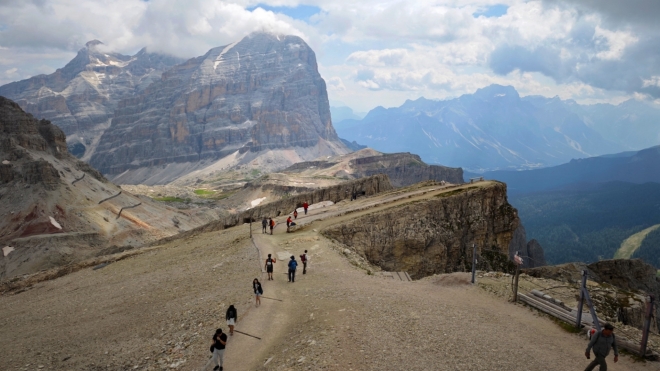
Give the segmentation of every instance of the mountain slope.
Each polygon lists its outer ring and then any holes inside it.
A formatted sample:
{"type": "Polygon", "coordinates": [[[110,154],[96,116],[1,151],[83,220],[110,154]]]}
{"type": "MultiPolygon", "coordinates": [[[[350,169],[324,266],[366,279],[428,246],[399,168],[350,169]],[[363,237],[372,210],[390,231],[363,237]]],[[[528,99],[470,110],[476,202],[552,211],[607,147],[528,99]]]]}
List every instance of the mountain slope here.
{"type": "Polygon", "coordinates": [[[162,205],[145,198],[136,197],[109,182],[97,171],[68,153],[64,133],[56,126],[45,120],[38,120],[26,113],[15,103],[0,96],[0,216],[0,245],[13,250],[0,255],[0,279],[78,261],[101,253],[112,245],[133,246],[176,234],[180,231],[190,229],[218,217],[210,212],[183,212],[162,205]]]}
{"type": "MultiPolygon", "coordinates": [[[[636,233],[660,223],[660,183],[635,184],[622,182],[611,182],[592,185],[575,185],[571,188],[528,194],[514,195],[510,196],[510,203],[518,209],[520,219],[524,222],[528,237],[538,240],[542,244],[548,264],[558,264],[577,261],[588,262],[612,258],[624,240],[636,233]]],[[[644,244],[633,257],[640,257],[644,244]]],[[[659,252],[656,246],[654,254],[659,252]]],[[[657,262],[647,261],[656,265],[657,262]]],[[[651,255],[645,251],[645,256],[651,255]]]]}
{"type": "Polygon", "coordinates": [[[363,120],[346,120],[338,124],[336,128],[340,136],[350,141],[356,141],[383,152],[415,152],[426,162],[466,168],[472,170],[533,168],[560,164],[574,158],[581,158],[624,150],[622,146],[605,139],[560,101],[549,100],[541,105],[521,98],[513,87],[491,85],[474,93],[445,101],[433,101],[422,98],[415,101],[408,101],[400,107],[387,109],[380,107],[373,109],[363,120]]]}
{"type": "Polygon", "coordinates": [[[61,128],[67,136],[67,142],[76,156],[88,159],[92,154],[100,136],[109,125],[118,103],[122,99],[134,96],[143,90],[153,81],[159,79],[163,71],[182,61],[177,58],[147,52],[146,48],[131,56],[104,51],[102,43],[96,40],[87,43],[67,65],[49,75],[40,75],[24,80],[8,84],[0,87],[0,95],[15,101],[26,111],[41,119],[46,119],[61,128]]]}
{"type": "MultiPolygon", "coordinates": [[[[303,40],[295,36],[280,36],[268,33],[254,33],[233,44],[212,49],[204,55],[175,66],[144,90],[140,96],[122,101],[109,128],[104,133],[90,163],[103,173],[127,183],[142,182],[147,179],[141,169],[174,163],[183,164],[187,169],[204,160],[216,160],[234,153],[241,154],[280,149],[301,148],[308,160],[326,153],[345,153],[349,150],[340,142],[332,125],[325,82],[318,73],[315,54],[303,40]]],[[[163,175],[161,182],[174,179],[163,175]]]]}
{"type": "Polygon", "coordinates": [[[573,160],[568,163],[553,167],[523,171],[498,171],[486,172],[482,175],[488,179],[494,179],[507,183],[510,194],[528,193],[560,188],[575,183],[598,183],[614,181],[620,181],[633,183],[660,182],[660,145],[636,152],[626,152],[618,154],[573,160]]]}

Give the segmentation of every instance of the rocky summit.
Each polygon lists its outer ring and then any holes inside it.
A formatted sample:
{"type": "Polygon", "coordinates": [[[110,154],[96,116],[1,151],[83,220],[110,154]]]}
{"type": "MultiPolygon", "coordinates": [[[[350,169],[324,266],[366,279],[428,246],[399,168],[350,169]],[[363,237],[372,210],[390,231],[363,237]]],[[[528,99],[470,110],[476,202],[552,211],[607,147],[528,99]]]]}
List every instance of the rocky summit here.
{"type": "Polygon", "coordinates": [[[39,75],[26,80],[11,83],[0,87],[0,95],[8,98],[19,104],[21,108],[40,119],[47,119],[62,129],[72,152],[79,158],[88,159],[96,146],[101,135],[109,125],[118,103],[122,99],[134,96],[146,88],[153,81],[160,78],[163,71],[181,62],[178,58],[148,52],[145,48],[132,56],[106,51],[101,41],[94,40],[87,43],[67,65],[49,75],[39,75]]]}
{"type": "MultiPolygon", "coordinates": [[[[325,82],[318,72],[315,54],[301,38],[294,36],[280,36],[268,33],[254,33],[233,44],[209,50],[206,54],[177,65],[163,74],[161,79],[154,82],[138,96],[121,101],[110,126],[101,137],[99,145],[91,159],[91,164],[108,176],[124,183],[154,183],[170,181],[192,169],[201,161],[216,160],[231,154],[235,155],[280,149],[299,148],[298,154],[304,152],[302,159],[311,159],[323,154],[335,154],[349,152],[339,139],[332,125],[325,82]],[[165,167],[163,175],[158,175],[158,166],[175,163],[182,166],[165,167]],[[144,168],[152,168],[147,174],[144,168]]],[[[284,160],[282,167],[291,165],[284,160]]]]}

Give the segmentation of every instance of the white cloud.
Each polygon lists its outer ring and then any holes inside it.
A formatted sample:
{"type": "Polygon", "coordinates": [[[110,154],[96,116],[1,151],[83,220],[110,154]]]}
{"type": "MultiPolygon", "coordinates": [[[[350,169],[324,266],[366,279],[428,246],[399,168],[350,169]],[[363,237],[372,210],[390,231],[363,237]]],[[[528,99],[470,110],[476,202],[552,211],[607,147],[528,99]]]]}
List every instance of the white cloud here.
{"type": "Polygon", "coordinates": [[[652,76],[652,77],[648,79],[645,79],[642,81],[642,85],[644,88],[649,87],[660,87],[660,76],[652,76]]]}
{"type": "Polygon", "coordinates": [[[612,31],[596,26],[595,30],[594,39],[598,42],[603,42],[607,44],[608,49],[600,52],[596,54],[596,57],[606,60],[615,60],[620,59],[623,55],[625,48],[635,44],[640,40],[630,32],[626,31],[612,31]]]}

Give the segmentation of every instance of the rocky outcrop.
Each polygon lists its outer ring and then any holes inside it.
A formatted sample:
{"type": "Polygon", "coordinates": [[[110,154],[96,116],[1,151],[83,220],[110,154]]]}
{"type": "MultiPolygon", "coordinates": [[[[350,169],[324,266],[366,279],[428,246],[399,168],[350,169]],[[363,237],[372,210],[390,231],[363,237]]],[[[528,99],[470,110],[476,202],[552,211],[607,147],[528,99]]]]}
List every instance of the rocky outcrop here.
{"type": "Polygon", "coordinates": [[[478,255],[494,250],[506,256],[510,242],[519,223],[517,212],[507,201],[506,184],[496,183],[492,185],[477,187],[465,187],[444,193],[432,199],[400,205],[383,211],[366,215],[329,227],[322,231],[324,235],[346,245],[373,264],[389,271],[406,271],[415,279],[439,273],[446,273],[471,269],[472,244],[478,245],[478,255]]]}
{"type": "Polygon", "coordinates": [[[6,278],[77,261],[93,255],[107,245],[140,245],[145,242],[172,235],[213,220],[213,217],[199,218],[193,214],[184,214],[148,200],[143,200],[131,195],[108,181],[97,171],[68,153],[64,133],[56,126],[45,120],[38,120],[21,109],[19,105],[0,96],[0,216],[0,246],[9,246],[13,249],[6,255],[0,255],[0,279],[6,278]],[[171,222],[174,215],[180,222],[175,225],[171,222]],[[140,207],[125,210],[136,205],[140,207]]]}
{"type": "Polygon", "coordinates": [[[520,252],[520,254],[523,258],[523,264],[521,268],[530,268],[539,267],[547,265],[544,255],[544,250],[538,241],[534,239],[527,241],[526,231],[523,225],[520,224],[514,233],[514,236],[509,246],[509,259],[512,260],[516,252],[520,252]]]}
{"type": "Polygon", "coordinates": [[[218,159],[235,152],[243,153],[282,148],[304,148],[317,146],[321,142],[336,148],[335,153],[345,153],[349,150],[340,142],[331,122],[326,86],[318,71],[315,54],[301,38],[294,36],[280,36],[268,33],[255,33],[234,44],[212,49],[203,56],[191,59],[170,69],[135,98],[123,100],[119,105],[110,127],[106,130],[90,163],[106,175],[115,175],[130,170],[173,163],[185,163],[211,159],[218,159]]]}
{"type": "Polygon", "coordinates": [[[105,51],[101,42],[95,40],[89,42],[80,50],[75,58],[62,68],[49,75],[41,75],[5,85],[0,87],[0,95],[16,101],[24,110],[41,119],[46,119],[59,126],[69,139],[69,144],[76,147],[77,157],[83,157],[95,145],[99,137],[108,125],[120,100],[137,95],[153,81],[159,79],[163,71],[182,61],[178,58],[146,52],[146,48],[131,56],[105,51]]]}
{"type": "Polygon", "coordinates": [[[384,154],[377,156],[358,158],[350,161],[349,165],[355,169],[354,171],[364,176],[368,176],[380,173],[387,174],[395,187],[401,187],[429,180],[440,181],[444,181],[455,184],[459,184],[463,183],[463,170],[460,168],[451,168],[443,166],[433,165],[428,165],[422,161],[418,155],[407,153],[396,153],[392,154],[384,154]]]}

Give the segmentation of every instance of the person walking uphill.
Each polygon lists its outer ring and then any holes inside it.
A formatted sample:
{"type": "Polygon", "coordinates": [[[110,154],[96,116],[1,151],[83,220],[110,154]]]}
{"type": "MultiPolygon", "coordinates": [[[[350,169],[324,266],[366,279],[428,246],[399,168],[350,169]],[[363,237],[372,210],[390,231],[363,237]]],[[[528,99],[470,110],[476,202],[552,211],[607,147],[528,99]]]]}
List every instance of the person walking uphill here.
{"type": "Polygon", "coordinates": [[[237,311],[234,305],[230,305],[226,312],[226,318],[227,324],[229,328],[229,335],[233,337],[234,328],[237,321],[237,311]]]}
{"type": "Polygon", "coordinates": [[[271,236],[273,233],[273,229],[275,225],[275,222],[271,217],[269,221],[270,231],[271,236]]]}
{"type": "Polygon", "coordinates": [[[294,257],[292,254],[291,259],[288,264],[288,272],[289,282],[295,282],[295,274],[298,262],[295,259],[295,255],[294,257]]]}
{"type": "Polygon", "coordinates": [[[590,352],[593,348],[593,351],[595,358],[587,367],[584,371],[591,371],[599,364],[599,371],[607,371],[607,367],[606,358],[609,354],[611,347],[614,351],[614,363],[618,362],[618,349],[615,336],[613,332],[614,328],[611,324],[606,323],[601,331],[594,334],[591,339],[586,350],[585,355],[587,359],[590,359],[590,352]]]}
{"type": "Polygon", "coordinates": [[[292,223],[292,220],[290,216],[289,216],[286,221],[287,228],[287,232],[289,232],[289,229],[292,223]]]}
{"type": "Polygon", "coordinates": [[[294,210],[293,214],[294,218],[294,220],[297,219],[298,214],[297,210],[294,210]]]}
{"type": "Polygon", "coordinates": [[[303,205],[303,207],[305,215],[307,215],[307,213],[309,205],[307,202],[304,202],[303,205]]]}
{"type": "Polygon", "coordinates": [[[211,350],[213,354],[212,358],[209,361],[204,368],[204,370],[207,370],[209,365],[213,363],[215,364],[214,371],[218,370],[223,371],[223,360],[225,347],[227,340],[227,335],[223,333],[222,329],[217,329],[213,337],[213,341],[211,346],[211,350]]]}
{"type": "Polygon", "coordinates": [[[262,286],[257,278],[256,277],[253,281],[253,288],[255,295],[255,304],[256,306],[260,306],[260,297],[262,296],[263,292],[262,286]]]}
{"type": "Polygon", "coordinates": [[[265,263],[265,267],[268,275],[268,280],[273,280],[273,264],[276,263],[276,259],[271,257],[271,253],[270,255],[269,253],[265,263]]]}
{"type": "Polygon", "coordinates": [[[268,220],[265,216],[262,221],[262,233],[267,233],[268,220]]]}
{"type": "Polygon", "coordinates": [[[303,265],[303,274],[306,274],[306,268],[308,260],[307,255],[307,249],[306,251],[305,249],[304,254],[300,255],[301,261],[303,265]]]}

